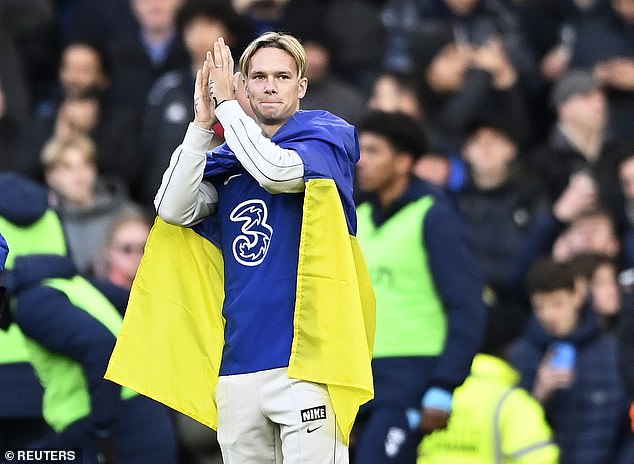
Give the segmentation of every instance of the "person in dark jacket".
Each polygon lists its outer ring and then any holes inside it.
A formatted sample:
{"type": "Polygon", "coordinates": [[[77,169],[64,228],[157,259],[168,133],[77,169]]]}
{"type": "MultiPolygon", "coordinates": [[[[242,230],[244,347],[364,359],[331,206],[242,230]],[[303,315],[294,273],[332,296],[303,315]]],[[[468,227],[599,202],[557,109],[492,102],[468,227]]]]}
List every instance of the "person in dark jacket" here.
{"type": "Polygon", "coordinates": [[[360,187],[369,197],[358,208],[358,239],[367,262],[377,301],[377,325],[372,365],[376,398],[362,410],[357,425],[355,463],[414,463],[421,434],[446,427],[450,415],[453,390],[462,383],[468,374],[473,357],[480,347],[485,328],[486,314],[481,298],[482,279],[464,239],[461,223],[450,202],[437,187],[413,176],[414,162],[426,149],[425,134],[416,120],[402,113],[388,113],[377,111],[369,114],[359,126],[361,157],[356,174],[360,187]],[[410,423],[406,415],[409,408],[410,423]]]}
{"type": "MultiPolygon", "coordinates": [[[[30,363],[23,336],[16,326],[11,324],[11,319],[8,311],[9,305],[5,304],[0,315],[0,362],[0,449],[26,447],[50,432],[42,416],[42,388],[30,363]]],[[[0,172],[0,188],[4,194],[0,196],[0,222],[8,219],[14,224],[25,227],[42,219],[48,207],[47,193],[44,187],[32,188],[36,184],[22,181],[20,176],[0,172]]],[[[14,273],[10,271],[13,267],[13,260],[18,248],[17,244],[11,244],[5,270],[0,275],[0,285],[11,289],[14,273]]],[[[61,234],[61,231],[50,231],[49,239],[53,244],[61,234]]],[[[38,251],[38,243],[30,243],[33,252],[38,251]]],[[[3,224],[0,225],[3,234],[8,235],[3,224]]],[[[56,271],[61,273],[65,272],[63,268],[56,271]]],[[[28,244],[22,243],[23,247],[28,244]]]]}
{"type": "Polygon", "coordinates": [[[510,341],[520,335],[529,313],[529,305],[521,286],[527,269],[535,257],[546,252],[546,248],[555,237],[551,207],[540,186],[539,177],[526,166],[516,137],[502,122],[491,119],[478,121],[473,127],[462,149],[462,158],[467,165],[468,179],[464,187],[452,193],[466,231],[466,241],[486,282],[485,301],[491,312],[490,322],[494,328],[488,331],[490,337],[495,337],[498,341],[486,340],[497,345],[510,341]]]}
{"type": "Polygon", "coordinates": [[[184,0],[157,0],[149,2],[142,0],[129,0],[134,18],[134,26],[124,31],[112,42],[111,49],[115,71],[112,83],[112,98],[115,103],[135,111],[137,116],[141,117],[148,93],[156,79],[168,71],[188,66],[189,60],[182,39],[177,33],[176,22],[177,12],[184,0]]]}
{"type": "Polygon", "coordinates": [[[550,97],[550,103],[557,113],[557,118],[551,127],[551,133],[545,141],[529,153],[528,159],[535,170],[540,173],[551,201],[559,197],[577,173],[586,173],[596,185],[599,205],[610,210],[617,218],[621,216],[622,202],[618,184],[615,180],[617,176],[617,163],[623,149],[623,142],[612,135],[608,128],[608,106],[605,92],[601,85],[590,72],[577,69],[568,72],[554,85],[550,97]]]}
{"type": "Polygon", "coordinates": [[[583,69],[592,73],[604,86],[610,110],[608,126],[618,137],[628,141],[634,141],[634,120],[631,116],[634,105],[634,94],[632,90],[634,83],[634,17],[631,0],[582,1],[577,0],[578,6],[586,6],[583,10],[567,19],[562,30],[564,34],[567,59],[563,64],[564,70],[583,69]]]}
{"type": "MultiPolygon", "coordinates": [[[[143,176],[137,186],[132,186],[132,191],[141,201],[144,206],[151,206],[160,185],[163,173],[168,164],[174,147],[180,143],[183,134],[194,115],[191,101],[196,71],[205,58],[208,48],[221,36],[231,47],[242,50],[246,27],[241,19],[225,1],[188,0],[181,7],[176,17],[177,30],[184,43],[189,60],[186,66],[169,71],[158,78],[149,91],[142,120],[142,128],[139,139],[139,149],[143,176]]],[[[214,128],[219,137],[218,143],[222,141],[222,127],[219,123],[214,128]]]]}
{"type": "Polygon", "coordinates": [[[176,447],[174,430],[167,408],[151,400],[104,379],[103,375],[116,340],[127,298],[127,292],[112,284],[87,280],[80,276],[68,256],[63,227],[57,214],[47,206],[47,189],[22,177],[4,173],[0,177],[0,187],[9,201],[0,206],[0,226],[12,250],[9,292],[12,300],[11,316],[15,327],[20,328],[22,346],[42,385],[39,412],[49,426],[49,432],[28,444],[33,448],[82,449],[84,463],[140,463],[151,462],[172,463],[176,461],[176,447]],[[31,221],[25,223],[24,216],[31,216],[31,221]],[[20,192],[28,192],[26,196],[16,196],[20,192]]]}
{"type": "Polygon", "coordinates": [[[586,299],[586,292],[575,286],[574,271],[570,265],[555,261],[551,258],[544,258],[532,265],[526,280],[526,287],[533,306],[534,316],[528,323],[524,334],[509,349],[510,362],[522,373],[521,386],[529,390],[543,405],[561,451],[561,464],[583,464],[633,462],[622,454],[628,430],[627,415],[628,404],[618,366],[618,349],[616,337],[601,329],[596,316],[586,299]]]}

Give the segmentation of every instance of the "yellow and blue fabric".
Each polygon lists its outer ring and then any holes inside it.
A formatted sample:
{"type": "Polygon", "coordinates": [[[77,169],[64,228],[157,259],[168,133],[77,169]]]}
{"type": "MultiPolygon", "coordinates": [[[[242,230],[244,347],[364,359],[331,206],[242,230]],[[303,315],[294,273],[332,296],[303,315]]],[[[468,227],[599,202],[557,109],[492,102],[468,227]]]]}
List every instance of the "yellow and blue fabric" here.
{"type": "MultiPolygon", "coordinates": [[[[364,259],[354,235],[356,220],[352,198],[352,173],[359,153],[355,130],[333,130],[333,125],[348,124],[325,112],[300,112],[285,125],[272,140],[281,146],[296,149],[305,160],[306,186],[304,194],[293,195],[301,210],[298,246],[296,252],[296,277],[292,281],[293,329],[288,366],[290,377],[327,384],[340,428],[347,440],[359,406],[374,397],[370,364],[373,347],[375,320],[374,296],[364,259]],[[307,136],[306,126],[313,128],[307,136]]],[[[218,425],[214,397],[225,341],[225,320],[222,313],[225,295],[226,262],[233,256],[222,256],[225,249],[213,223],[224,218],[221,207],[220,212],[196,230],[168,225],[160,219],[156,219],[133,289],[123,326],[105,377],[160,401],[214,428],[218,425]]],[[[232,153],[222,147],[213,152],[206,174],[209,179],[222,179],[241,168],[232,153]]]]}
{"type": "MultiPolygon", "coordinates": [[[[212,183],[217,190],[219,200],[216,213],[193,229],[219,245],[224,257],[225,295],[222,315],[226,318],[225,337],[220,375],[244,374],[289,366],[294,335],[294,318],[304,194],[298,193],[281,195],[271,193],[261,186],[240,164],[231,150],[225,145],[214,151],[207,161],[205,181],[212,183]]],[[[301,112],[285,124],[272,139],[280,146],[293,149],[301,156],[306,178],[333,178],[343,200],[339,204],[350,205],[352,190],[352,171],[359,154],[354,128],[344,121],[325,112],[301,112]]],[[[353,235],[356,219],[353,207],[346,216],[349,230],[353,235]]],[[[225,129],[228,134],[234,131],[234,127],[228,124],[225,129]]]]}

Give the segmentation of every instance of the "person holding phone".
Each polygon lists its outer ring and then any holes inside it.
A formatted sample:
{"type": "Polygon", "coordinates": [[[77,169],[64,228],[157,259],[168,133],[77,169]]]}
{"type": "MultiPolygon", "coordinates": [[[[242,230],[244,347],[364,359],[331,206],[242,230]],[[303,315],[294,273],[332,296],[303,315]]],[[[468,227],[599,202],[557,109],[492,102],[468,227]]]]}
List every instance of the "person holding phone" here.
{"type": "Polygon", "coordinates": [[[574,271],[570,265],[550,258],[542,258],[532,265],[526,278],[526,287],[533,309],[533,317],[528,321],[524,334],[509,348],[509,360],[522,376],[521,386],[532,392],[533,396],[543,405],[561,451],[561,463],[609,463],[633,462],[623,457],[628,429],[628,403],[618,367],[618,349],[616,337],[601,328],[584,291],[575,284],[574,271]]]}

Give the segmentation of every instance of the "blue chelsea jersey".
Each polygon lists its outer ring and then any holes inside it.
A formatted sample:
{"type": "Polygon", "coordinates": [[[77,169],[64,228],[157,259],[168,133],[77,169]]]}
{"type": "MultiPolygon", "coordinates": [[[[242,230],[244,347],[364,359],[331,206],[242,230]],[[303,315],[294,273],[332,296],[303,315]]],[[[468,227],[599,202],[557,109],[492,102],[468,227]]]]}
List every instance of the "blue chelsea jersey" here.
{"type": "Polygon", "coordinates": [[[227,175],[216,183],[220,199],[218,213],[221,248],[224,256],[225,288],[225,298],[223,314],[227,322],[225,332],[225,342],[220,375],[245,373],[287,366],[289,361],[292,341],[299,244],[302,217],[303,193],[274,195],[266,192],[246,171],[242,170],[227,175]]]}
{"type": "MultiPolygon", "coordinates": [[[[220,247],[224,257],[225,295],[223,314],[226,320],[224,347],[220,375],[238,374],[288,366],[294,331],[293,326],[304,194],[270,194],[241,166],[227,145],[223,144],[208,155],[205,178],[213,183],[218,191],[219,201],[217,212],[193,228],[220,247]]],[[[356,215],[352,198],[352,183],[354,167],[360,156],[356,129],[343,120],[325,111],[299,111],[272,137],[272,141],[283,148],[295,150],[303,159],[305,180],[316,178],[335,179],[351,235],[356,233],[356,215]]]]}

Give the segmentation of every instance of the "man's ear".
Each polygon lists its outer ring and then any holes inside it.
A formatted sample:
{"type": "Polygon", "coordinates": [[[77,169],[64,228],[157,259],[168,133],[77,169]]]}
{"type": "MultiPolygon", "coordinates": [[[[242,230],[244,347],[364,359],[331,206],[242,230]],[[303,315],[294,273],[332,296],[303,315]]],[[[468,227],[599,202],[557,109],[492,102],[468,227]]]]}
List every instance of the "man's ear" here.
{"type": "Polygon", "coordinates": [[[246,80],[242,74],[242,73],[238,71],[238,72],[234,73],[233,80],[233,84],[234,88],[236,91],[236,93],[241,91],[244,90],[244,91],[248,97],[248,90],[246,86],[246,80]]]}
{"type": "Polygon", "coordinates": [[[308,85],[308,80],[305,76],[299,80],[299,97],[300,99],[304,97],[306,93],[308,85]]]}
{"type": "Polygon", "coordinates": [[[398,172],[404,175],[413,172],[415,160],[414,156],[410,153],[406,152],[398,152],[395,158],[395,164],[397,168],[398,172]]]}

